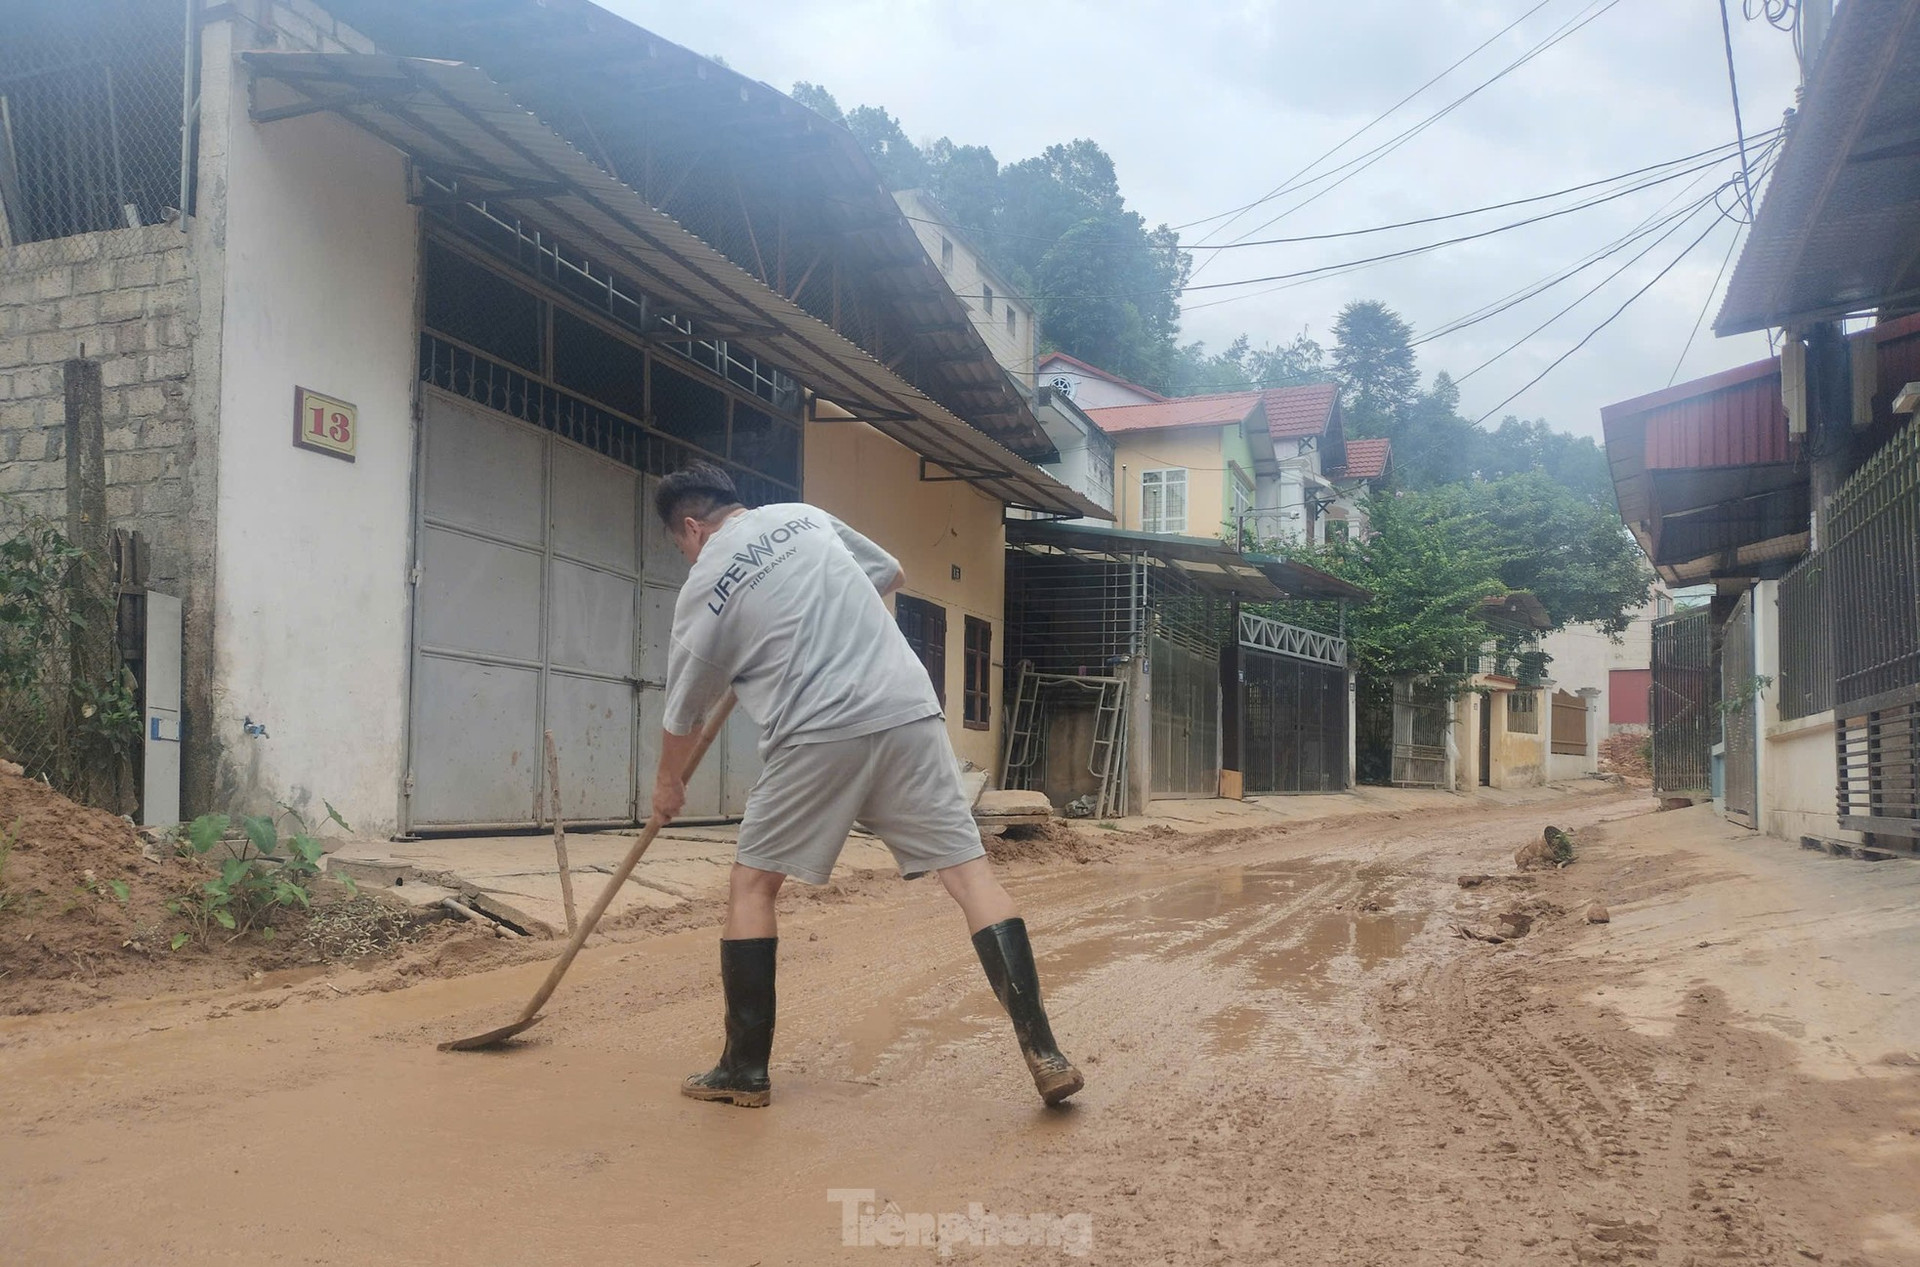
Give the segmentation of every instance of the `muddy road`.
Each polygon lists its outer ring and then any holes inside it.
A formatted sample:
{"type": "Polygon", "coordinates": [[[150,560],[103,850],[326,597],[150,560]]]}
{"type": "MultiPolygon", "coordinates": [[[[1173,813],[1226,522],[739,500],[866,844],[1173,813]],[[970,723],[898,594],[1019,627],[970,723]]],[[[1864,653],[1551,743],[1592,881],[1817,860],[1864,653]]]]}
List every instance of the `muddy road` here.
{"type": "Polygon", "coordinates": [[[509,1019],[545,970],[541,961],[375,993],[347,973],[227,994],[0,1021],[0,1263],[813,1263],[910,1261],[1325,1264],[1920,1263],[1897,1229],[1920,1224],[1920,1076],[1817,1080],[1798,1070],[1788,1044],[1735,1016],[1710,979],[1669,966],[1684,1003],[1664,1033],[1632,1028],[1607,1006],[1609,928],[1580,918],[1595,893],[1628,905],[1687,882],[1642,847],[1660,828],[1643,800],[1621,794],[1511,810],[1478,807],[1293,830],[1118,841],[1105,862],[1016,862],[1009,881],[1033,929],[1057,1032],[1090,1081],[1067,1112],[1040,1108],[956,915],[933,884],[875,877],[785,899],[773,1108],[754,1112],[685,1101],[674,1086],[717,1053],[719,996],[712,928],[623,933],[585,953],[541,1024],[508,1052],[443,1056],[432,1042],[509,1019]],[[1511,854],[1547,820],[1577,832],[1581,860],[1563,871],[1513,878],[1511,854]],[[1507,910],[1532,917],[1527,935],[1498,945],[1458,937],[1455,925],[1498,931],[1507,910]]]}

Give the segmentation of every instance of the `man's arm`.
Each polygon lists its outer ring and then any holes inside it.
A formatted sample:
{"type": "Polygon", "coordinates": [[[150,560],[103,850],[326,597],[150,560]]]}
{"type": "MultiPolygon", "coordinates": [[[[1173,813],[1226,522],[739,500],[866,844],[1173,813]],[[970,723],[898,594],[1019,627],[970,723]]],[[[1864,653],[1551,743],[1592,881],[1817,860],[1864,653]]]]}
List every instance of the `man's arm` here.
{"type": "Polygon", "coordinates": [[[653,788],[652,811],[658,826],[664,827],[680,814],[685,805],[687,768],[699,743],[699,730],[681,735],[662,729],[661,752],[653,788]]]}
{"type": "Polygon", "coordinates": [[[703,721],[733,685],[725,671],[694,652],[677,635],[670,643],[665,707],[660,756],[654,784],[653,810],[663,826],[680,812],[685,803],[685,770],[698,741],[703,721]]]}
{"type": "Polygon", "coordinates": [[[890,595],[904,587],[905,581],[904,571],[898,560],[868,538],[846,525],[835,517],[829,516],[830,523],[843,543],[883,597],[890,595]]]}

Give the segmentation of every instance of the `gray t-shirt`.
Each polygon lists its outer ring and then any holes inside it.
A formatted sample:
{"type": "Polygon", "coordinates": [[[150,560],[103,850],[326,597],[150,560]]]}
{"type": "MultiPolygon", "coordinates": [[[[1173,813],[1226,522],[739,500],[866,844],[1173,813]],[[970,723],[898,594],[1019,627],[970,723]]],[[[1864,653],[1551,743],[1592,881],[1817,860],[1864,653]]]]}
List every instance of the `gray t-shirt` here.
{"type": "Polygon", "coordinates": [[[762,729],[762,755],[788,744],[833,741],[867,735],[942,713],[927,672],[888,612],[880,592],[901,570],[895,558],[816,506],[794,503],[763,506],[732,517],[707,541],[678,597],[668,667],[665,729],[677,735],[689,734],[729,688],[762,729]]]}

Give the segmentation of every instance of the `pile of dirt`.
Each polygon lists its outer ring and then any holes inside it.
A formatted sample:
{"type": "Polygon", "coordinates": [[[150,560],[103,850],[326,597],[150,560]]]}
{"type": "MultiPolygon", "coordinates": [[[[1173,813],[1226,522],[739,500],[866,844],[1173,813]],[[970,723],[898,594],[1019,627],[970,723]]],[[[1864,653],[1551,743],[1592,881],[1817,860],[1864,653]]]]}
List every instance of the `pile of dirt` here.
{"type": "Polygon", "coordinates": [[[997,862],[1046,862],[1065,861],[1081,864],[1108,861],[1114,857],[1116,849],[1110,844],[1095,838],[1095,834],[1061,821],[1056,820],[1040,824],[1009,826],[1002,835],[983,838],[990,858],[997,862]]]}
{"type": "Polygon", "coordinates": [[[1599,749],[1599,769],[1603,772],[1618,774],[1630,781],[1650,786],[1652,776],[1650,760],[1650,738],[1646,735],[1628,733],[1610,736],[1600,741],[1599,749]]]}
{"type": "Polygon", "coordinates": [[[218,871],[207,859],[177,857],[168,846],[146,844],[127,819],[77,804],[40,782],[0,772],[0,1014],[23,1014],[70,1008],[128,994],[159,994],[226,984],[278,969],[347,961],[384,952],[411,939],[423,918],[374,895],[357,895],[329,880],[313,886],[314,908],[277,913],[271,941],[254,932],[240,938],[217,927],[205,941],[189,940],[175,949],[176,935],[194,932],[186,920],[168,909],[168,903],[195,890],[218,871]]]}

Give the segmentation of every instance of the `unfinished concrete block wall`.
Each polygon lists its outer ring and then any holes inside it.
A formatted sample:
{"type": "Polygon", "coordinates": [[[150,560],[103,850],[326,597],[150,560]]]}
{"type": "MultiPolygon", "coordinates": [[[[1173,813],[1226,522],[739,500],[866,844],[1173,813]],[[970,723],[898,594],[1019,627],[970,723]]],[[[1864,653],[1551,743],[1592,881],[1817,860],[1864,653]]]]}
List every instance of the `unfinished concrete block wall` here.
{"type": "Polygon", "coordinates": [[[177,594],[188,564],[185,472],[193,456],[188,411],[197,300],[185,236],[169,224],[40,241],[0,252],[0,493],[24,511],[63,522],[66,511],[66,446],[62,364],[69,358],[86,357],[101,366],[109,525],[139,530],[151,545],[149,584],[177,594]]]}
{"type": "Polygon", "coordinates": [[[372,41],[336,19],[322,7],[307,0],[269,0],[260,6],[263,11],[259,19],[262,27],[272,30],[278,36],[278,47],[292,51],[371,53],[377,50],[372,41]]]}

